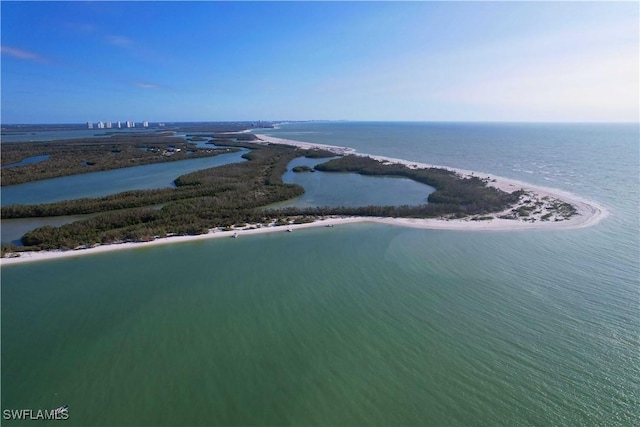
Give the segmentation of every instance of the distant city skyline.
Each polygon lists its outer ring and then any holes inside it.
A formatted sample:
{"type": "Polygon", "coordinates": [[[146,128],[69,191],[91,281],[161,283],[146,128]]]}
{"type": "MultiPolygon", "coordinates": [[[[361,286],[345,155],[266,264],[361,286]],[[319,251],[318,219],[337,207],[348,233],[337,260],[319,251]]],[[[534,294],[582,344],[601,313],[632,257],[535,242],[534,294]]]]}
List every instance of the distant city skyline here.
{"type": "MultiPolygon", "coordinates": [[[[95,124],[95,128],[102,129],[112,129],[114,124],[110,121],[102,122],[104,121],[99,121],[95,122],[91,121],[86,121],[86,125],[88,129],[93,129],[95,124]]],[[[125,128],[136,128],[136,122],[129,120],[125,122],[125,128]]],[[[144,128],[149,127],[149,122],[146,120],[137,122],[144,128]]],[[[116,120],[116,124],[115,128],[120,129],[122,128],[121,122],[116,120]]]]}
{"type": "Polygon", "coordinates": [[[151,122],[291,120],[434,121],[636,122],[640,114],[640,7],[637,2],[399,2],[1,2],[1,119],[3,124],[84,123],[119,117],[143,117],[151,122]]]}

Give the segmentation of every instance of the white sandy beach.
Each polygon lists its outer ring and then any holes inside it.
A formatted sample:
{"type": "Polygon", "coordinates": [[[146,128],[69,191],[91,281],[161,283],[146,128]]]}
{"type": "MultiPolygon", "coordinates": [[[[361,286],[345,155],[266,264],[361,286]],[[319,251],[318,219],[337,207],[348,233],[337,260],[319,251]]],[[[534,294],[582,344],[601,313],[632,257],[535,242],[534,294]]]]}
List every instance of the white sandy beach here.
{"type": "Polygon", "coordinates": [[[470,218],[458,219],[426,219],[363,217],[331,217],[304,224],[292,224],[288,226],[266,226],[258,227],[254,225],[230,231],[213,230],[206,234],[191,236],[176,236],[161,238],[149,242],[123,243],[100,246],[84,249],[64,251],[51,251],[23,252],[17,257],[0,258],[0,266],[22,263],[97,254],[112,251],[144,248],[172,243],[187,242],[215,238],[231,238],[235,235],[239,238],[256,234],[293,231],[313,227],[336,226],[359,222],[370,222],[426,229],[472,231],[556,230],[582,228],[594,225],[608,215],[607,210],[602,206],[565,191],[537,186],[514,180],[483,173],[413,162],[405,160],[364,154],[349,148],[304,142],[271,137],[264,135],[257,135],[263,142],[296,146],[304,149],[315,148],[328,150],[340,155],[351,154],[371,157],[380,161],[404,164],[412,168],[437,167],[454,171],[463,176],[476,176],[490,179],[488,184],[507,192],[511,192],[522,189],[526,191],[526,197],[521,197],[522,202],[516,208],[526,203],[533,204],[538,203],[538,213],[527,218],[527,220],[497,218],[512,210],[490,215],[493,219],[485,220],[474,220],[470,218]],[[577,213],[568,219],[561,219],[553,215],[547,222],[540,218],[551,211],[547,209],[553,203],[558,201],[566,202],[576,207],[577,213]]]}

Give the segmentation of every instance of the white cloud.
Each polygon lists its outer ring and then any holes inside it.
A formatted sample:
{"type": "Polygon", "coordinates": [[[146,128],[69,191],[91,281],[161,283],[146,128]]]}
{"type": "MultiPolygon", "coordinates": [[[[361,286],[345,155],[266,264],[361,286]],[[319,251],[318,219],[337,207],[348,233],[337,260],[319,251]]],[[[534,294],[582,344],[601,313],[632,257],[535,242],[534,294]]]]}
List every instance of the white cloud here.
{"type": "Polygon", "coordinates": [[[389,113],[424,112],[423,119],[455,119],[459,113],[466,115],[465,119],[484,120],[549,121],[637,121],[640,116],[639,47],[637,34],[625,24],[615,28],[595,29],[575,28],[535,35],[530,34],[499,42],[495,41],[475,46],[462,46],[458,49],[436,54],[414,50],[410,56],[383,58],[327,78],[318,85],[318,92],[328,93],[344,102],[355,102],[364,106],[375,105],[389,113]]]}
{"type": "Polygon", "coordinates": [[[453,84],[437,93],[437,98],[444,101],[489,108],[495,111],[500,111],[511,120],[525,120],[529,117],[538,120],[618,120],[637,121],[639,112],[638,55],[635,51],[621,51],[595,52],[549,58],[544,61],[531,63],[527,61],[505,67],[498,64],[491,70],[480,70],[478,78],[462,84],[453,84]]]}
{"type": "Polygon", "coordinates": [[[136,86],[143,89],[156,89],[160,87],[156,85],[148,83],[140,82],[135,82],[135,86],[136,86]]]}
{"type": "Polygon", "coordinates": [[[24,50],[16,48],[5,46],[1,46],[0,49],[1,53],[13,57],[26,60],[38,62],[48,62],[45,58],[38,54],[24,50]]]}
{"type": "Polygon", "coordinates": [[[109,35],[105,37],[105,38],[108,43],[115,46],[125,47],[129,47],[134,45],[134,41],[124,36],[114,35],[109,35]]]}

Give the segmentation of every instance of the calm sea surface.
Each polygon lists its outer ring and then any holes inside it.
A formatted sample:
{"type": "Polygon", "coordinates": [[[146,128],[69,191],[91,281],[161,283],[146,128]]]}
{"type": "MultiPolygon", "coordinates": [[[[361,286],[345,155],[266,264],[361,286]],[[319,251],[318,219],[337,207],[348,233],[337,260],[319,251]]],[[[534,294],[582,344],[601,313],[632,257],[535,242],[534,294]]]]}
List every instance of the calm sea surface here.
{"type": "Polygon", "coordinates": [[[309,123],[284,125],[268,133],[278,137],[349,146],[359,151],[492,173],[570,191],[605,205],[611,215],[595,227],[575,230],[507,232],[446,232],[364,224],[180,244],[2,268],[2,409],[50,409],[69,404],[71,425],[640,425],[639,316],[639,223],[638,214],[639,138],[638,125],[371,123],[309,123]]]}

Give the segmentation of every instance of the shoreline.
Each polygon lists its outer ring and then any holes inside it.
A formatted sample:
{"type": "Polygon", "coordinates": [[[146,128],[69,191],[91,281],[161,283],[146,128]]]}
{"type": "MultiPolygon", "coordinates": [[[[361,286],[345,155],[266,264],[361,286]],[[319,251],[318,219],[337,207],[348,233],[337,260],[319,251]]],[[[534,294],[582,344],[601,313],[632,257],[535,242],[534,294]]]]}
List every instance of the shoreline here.
{"type": "MultiPolygon", "coordinates": [[[[462,223],[476,223],[467,229],[487,230],[546,229],[569,229],[589,227],[596,224],[609,215],[608,211],[604,206],[567,191],[536,185],[513,179],[487,173],[405,160],[391,157],[361,153],[352,148],[304,142],[273,137],[261,134],[255,134],[262,142],[295,146],[303,149],[320,148],[339,154],[349,154],[367,157],[383,162],[402,164],[412,169],[423,168],[437,168],[452,171],[464,178],[473,176],[486,180],[487,185],[509,193],[522,189],[526,192],[528,197],[534,201],[541,201],[548,198],[571,204],[576,210],[576,214],[562,221],[540,221],[541,214],[532,222],[516,219],[504,220],[496,217],[512,209],[491,214],[496,218],[489,221],[473,221],[469,218],[459,219],[415,219],[406,218],[406,220],[426,222],[422,228],[437,229],[466,229],[455,224],[462,223]]],[[[404,221],[400,221],[399,217],[394,222],[403,225],[409,225],[404,221]]]]}
{"type": "Polygon", "coordinates": [[[24,252],[19,252],[20,256],[0,258],[0,266],[19,264],[23,263],[75,257],[115,251],[150,247],[174,243],[187,242],[216,238],[232,238],[235,234],[240,237],[256,234],[291,231],[315,227],[331,227],[340,225],[367,222],[423,229],[466,231],[507,231],[530,230],[561,230],[583,228],[595,225],[608,215],[608,211],[601,205],[565,191],[525,183],[517,180],[471,171],[361,153],[351,148],[283,139],[256,134],[261,142],[294,146],[305,149],[314,148],[324,149],[342,155],[351,154],[370,157],[379,161],[403,164],[410,168],[428,168],[433,167],[453,171],[463,177],[476,176],[488,180],[487,184],[510,193],[522,189],[526,192],[525,201],[505,211],[491,214],[491,219],[481,219],[470,217],[460,219],[428,218],[348,217],[325,217],[310,223],[294,224],[287,226],[258,226],[257,224],[229,231],[210,230],[207,234],[188,236],[173,236],[160,238],[147,242],[136,242],[116,243],[84,249],[24,252]],[[576,209],[576,213],[567,219],[544,220],[540,218],[548,212],[547,207],[557,201],[569,203],[576,209]],[[511,219],[497,218],[525,205],[539,203],[540,211],[537,217],[511,219]]]}

